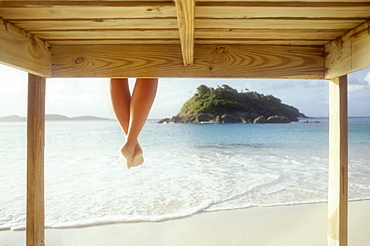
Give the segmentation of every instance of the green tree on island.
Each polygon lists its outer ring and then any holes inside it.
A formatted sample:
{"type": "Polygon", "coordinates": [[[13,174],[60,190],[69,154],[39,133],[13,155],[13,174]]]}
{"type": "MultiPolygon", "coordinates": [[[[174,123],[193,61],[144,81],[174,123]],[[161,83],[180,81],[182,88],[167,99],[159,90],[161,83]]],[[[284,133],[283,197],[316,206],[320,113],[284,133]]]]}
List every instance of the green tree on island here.
{"type": "MultiPolygon", "coordinates": [[[[195,95],[184,104],[180,112],[175,116],[170,119],[164,119],[160,122],[191,123],[209,122],[220,123],[252,123],[258,117],[268,118],[274,116],[276,121],[277,117],[284,118],[283,123],[293,121],[297,121],[299,117],[305,117],[305,115],[301,113],[294,107],[281,103],[281,100],[271,95],[265,95],[254,92],[249,92],[248,88],[245,92],[239,92],[235,89],[227,85],[218,86],[217,88],[208,87],[204,85],[200,85],[197,89],[195,95]]],[[[275,123],[273,120],[271,123],[275,123]]]]}

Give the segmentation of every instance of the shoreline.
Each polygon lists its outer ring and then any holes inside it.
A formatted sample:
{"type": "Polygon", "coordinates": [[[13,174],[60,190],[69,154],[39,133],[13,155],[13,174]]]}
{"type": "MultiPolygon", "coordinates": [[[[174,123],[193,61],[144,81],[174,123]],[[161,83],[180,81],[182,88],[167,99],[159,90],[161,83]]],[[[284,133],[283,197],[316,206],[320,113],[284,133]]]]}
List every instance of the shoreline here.
{"type": "MultiPolygon", "coordinates": [[[[303,205],[320,204],[326,204],[328,201],[307,201],[309,202],[304,202],[276,204],[254,205],[246,207],[228,208],[215,209],[207,210],[200,210],[191,214],[181,215],[159,215],[155,218],[151,218],[147,219],[143,218],[142,219],[138,218],[130,220],[117,218],[113,219],[108,219],[104,218],[100,219],[90,219],[78,222],[70,222],[62,223],[54,225],[49,225],[45,224],[45,229],[76,229],[92,227],[118,224],[133,223],[149,223],[164,222],[174,220],[179,220],[188,218],[206,213],[212,213],[234,211],[250,209],[257,208],[265,208],[286,207],[303,205]]],[[[25,231],[26,227],[25,225],[20,225],[16,226],[0,226],[0,231],[25,231]]],[[[349,198],[348,202],[370,201],[370,197],[350,199],[349,198]]]]}
{"type": "MultiPolygon", "coordinates": [[[[45,229],[45,237],[46,245],[59,246],[85,245],[93,246],[108,245],[112,246],[119,245],[144,245],[159,246],[194,245],[205,246],[210,245],[214,246],[233,245],[239,246],[258,245],[302,245],[327,245],[327,203],[312,203],[307,204],[267,207],[255,207],[233,210],[204,212],[180,219],[176,219],[157,222],[136,222],[95,225],[87,227],[55,229],[51,228],[45,229]]],[[[349,245],[370,245],[370,235],[367,230],[370,226],[370,200],[349,201],[348,238],[349,245]]],[[[25,231],[7,231],[0,231],[0,245],[9,246],[25,245],[25,231]]]]}

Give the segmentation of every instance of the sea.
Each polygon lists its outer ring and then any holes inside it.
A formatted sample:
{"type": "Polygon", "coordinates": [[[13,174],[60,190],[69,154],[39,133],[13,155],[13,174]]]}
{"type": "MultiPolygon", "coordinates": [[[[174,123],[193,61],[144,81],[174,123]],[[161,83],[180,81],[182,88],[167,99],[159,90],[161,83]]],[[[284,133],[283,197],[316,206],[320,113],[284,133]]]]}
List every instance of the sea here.
{"type": "MultiPolygon", "coordinates": [[[[67,121],[46,121],[45,162],[45,228],[72,228],[104,224],[170,220],[213,211],[244,209],[253,207],[276,206],[324,202],[328,200],[328,128],[329,120],[325,118],[310,118],[287,124],[160,124],[155,120],[148,120],[139,138],[144,152],[145,163],[141,167],[126,169],[118,160],[118,150],[126,139],[115,120],[67,121]],[[317,123],[303,123],[307,121],[317,123]]],[[[0,230],[25,230],[26,122],[0,122],[0,230]]],[[[370,118],[359,118],[349,118],[349,200],[370,199],[370,118]]]]}

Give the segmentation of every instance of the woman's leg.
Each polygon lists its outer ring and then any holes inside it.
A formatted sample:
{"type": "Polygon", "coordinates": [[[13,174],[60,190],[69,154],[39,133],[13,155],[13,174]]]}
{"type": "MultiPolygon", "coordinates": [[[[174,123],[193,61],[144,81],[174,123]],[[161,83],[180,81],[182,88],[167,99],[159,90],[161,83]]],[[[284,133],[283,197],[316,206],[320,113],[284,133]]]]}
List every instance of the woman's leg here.
{"type": "Polygon", "coordinates": [[[138,142],[138,137],[146,121],[154,100],[157,91],[158,79],[143,79],[139,78],[136,81],[133,93],[131,98],[130,105],[130,113],[128,129],[126,141],[121,150],[122,153],[129,153],[132,158],[132,166],[137,166],[143,163],[142,151],[138,142]]]}
{"type": "Polygon", "coordinates": [[[142,151],[138,142],[138,136],[145,123],[154,100],[156,94],[158,79],[137,79],[132,97],[131,97],[128,86],[128,79],[111,79],[111,94],[113,110],[122,129],[126,136],[126,141],[120,150],[120,159],[128,168],[140,165],[143,163],[142,151]]]}
{"type": "MultiPolygon", "coordinates": [[[[114,113],[119,124],[123,132],[127,136],[129,126],[130,118],[130,105],[131,97],[129,89],[128,80],[127,78],[112,78],[110,84],[110,88],[111,100],[114,113]]],[[[132,158],[129,153],[123,153],[120,148],[119,158],[124,165],[128,168],[130,168],[132,164],[132,158]]]]}
{"type": "Polygon", "coordinates": [[[127,135],[128,131],[130,114],[130,105],[131,97],[128,84],[128,79],[126,78],[112,78],[110,84],[110,88],[111,100],[114,113],[119,124],[121,128],[125,135],[127,135]]]}

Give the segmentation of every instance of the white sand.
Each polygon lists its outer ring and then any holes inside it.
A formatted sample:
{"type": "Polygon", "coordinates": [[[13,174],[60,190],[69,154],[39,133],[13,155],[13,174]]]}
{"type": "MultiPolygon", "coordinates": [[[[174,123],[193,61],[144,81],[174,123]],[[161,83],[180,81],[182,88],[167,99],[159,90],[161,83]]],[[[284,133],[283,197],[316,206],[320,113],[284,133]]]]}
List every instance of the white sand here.
{"type": "MultiPolygon", "coordinates": [[[[235,245],[242,246],[264,246],[268,245],[283,246],[297,245],[302,246],[318,246],[327,245],[327,228],[326,224],[327,204],[319,204],[297,205],[290,206],[253,208],[228,211],[201,213],[188,218],[161,222],[126,223],[70,229],[46,229],[46,246],[53,246],[119,246],[135,246],[175,246],[179,245],[188,246],[231,246],[235,245]]],[[[370,246],[370,200],[363,201],[349,202],[349,246],[370,246]]],[[[1,231],[0,236],[0,246],[12,246],[25,245],[25,231],[1,231]]]]}

